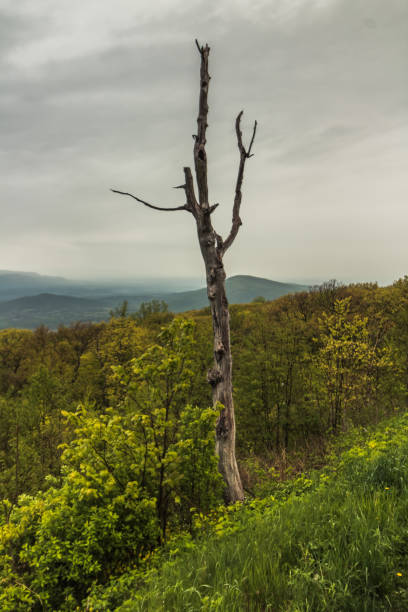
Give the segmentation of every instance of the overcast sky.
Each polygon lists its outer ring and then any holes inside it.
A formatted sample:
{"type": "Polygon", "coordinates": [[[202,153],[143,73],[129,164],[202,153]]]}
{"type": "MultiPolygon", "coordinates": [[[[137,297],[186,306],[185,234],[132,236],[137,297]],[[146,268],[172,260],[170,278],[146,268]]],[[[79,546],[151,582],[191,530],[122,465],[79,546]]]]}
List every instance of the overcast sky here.
{"type": "Polygon", "coordinates": [[[27,270],[76,278],[203,277],[203,268],[192,216],[185,212],[162,213],[149,210],[128,198],[112,195],[109,187],[130,191],[162,207],[183,204],[181,191],[171,189],[183,181],[183,166],[192,164],[193,134],[196,128],[199,58],[193,38],[211,45],[208,143],[210,200],[221,204],[212,218],[219,233],[226,234],[229,230],[238,157],[233,119],[242,107],[247,138],[255,118],[260,123],[253,156],[247,164],[243,193],[241,232],[225,259],[227,274],[252,274],[278,280],[319,281],[335,278],[345,281],[376,280],[384,284],[408,273],[408,0],[115,0],[0,0],[0,166],[1,180],[0,269],[27,270]]]}

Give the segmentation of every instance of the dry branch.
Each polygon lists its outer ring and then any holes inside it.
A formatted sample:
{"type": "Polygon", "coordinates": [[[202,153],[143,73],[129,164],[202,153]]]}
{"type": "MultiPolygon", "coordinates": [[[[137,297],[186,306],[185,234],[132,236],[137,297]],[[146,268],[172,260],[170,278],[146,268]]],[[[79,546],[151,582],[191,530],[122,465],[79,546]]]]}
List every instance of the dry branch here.
{"type": "Polygon", "coordinates": [[[232,226],[229,235],[223,243],[222,256],[232,244],[235,239],[241,225],[242,225],[242,221],[240,217],[240,209],[242,198],[242,184],[244,175],[245,163],[247,159],[253,156],[251,153],[252,148],[255,138],[257,126],[257,120],[254,124],[252,136],[248,150],[247,152],[242,141],[241,120],[243,113],[241,110],[236,119],[235,126],[237,139],[237,143],[240,155],[240,159],[236,184],[232,220],[232,226]]]}
{"type": "Polygon", "coordinates": [[[161,211],[169,211],[188,210],[186,205],[184,205],[176,207],[159,207],[155,205],[149,203],[139,198],[132,194],[127,192],[123,192],[115,189],[111,189],[112,192],[115,193],[128,196],[132,198],[150,208],[161,211]]]}
{"type": "Polygon", "coordinates": [[[199,109],[197,121],[197,134],[194,138],[194,157],[196,177],[199,197],[199,203],[202,208],[208,208],[208,189],[207,166],[207,158],[205,149],[206,141],[206,130],[208,126],[207,120],[208,114],[208,91],[210,79],[208,68],[208,59],[210,48],[208,45],[200,46],[196,39],[196,45],[201,55],[200,84],[199,109]]]}

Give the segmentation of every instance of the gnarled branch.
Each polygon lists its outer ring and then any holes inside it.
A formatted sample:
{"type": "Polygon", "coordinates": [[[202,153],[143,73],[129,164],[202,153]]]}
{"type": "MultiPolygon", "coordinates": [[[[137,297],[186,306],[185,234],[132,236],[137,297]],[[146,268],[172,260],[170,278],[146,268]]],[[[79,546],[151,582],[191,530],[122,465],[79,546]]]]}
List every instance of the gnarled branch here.
{"type": "Polygon", "coordinates": [[[232,223],[231,231],[225,241],[223,242],[221,254],[223,255],[232,244],[237,234],[242,223],[240,216],[240,209],[242,198],[242,185],[246,160],[252,156],[251,152],[256,133],[257,125],[257,120],[254,124],[252,136],[249,147],[247,152],[242,142],[241,119],[243,114],[243,110],[237,116],[235,124],[237,139],[237,143],[240,155],[240,159],[238,173],[235,190],[235,195],[233,208],[232,223]]]}
{"type": "Polygon", "coordinates": [[[130,193],[126,192],[118,191],[120,190],[111,189],[112,192],[115,193],[128,196],[132,198],[150,208],[161,211],[172,211],[185,210],[189,210],[188,206],[184,205],[176,207],[159,207],[155,205],[149,203],[141,199],[130,193]]]}

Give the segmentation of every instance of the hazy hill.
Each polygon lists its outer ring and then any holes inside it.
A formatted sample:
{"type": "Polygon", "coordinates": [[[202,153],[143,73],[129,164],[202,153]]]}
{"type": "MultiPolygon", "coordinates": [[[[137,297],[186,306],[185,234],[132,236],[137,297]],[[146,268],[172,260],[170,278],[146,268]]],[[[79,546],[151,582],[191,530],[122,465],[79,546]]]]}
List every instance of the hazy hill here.
{"type": "MultiPolygon", "coordinates": [[[[123,295],[106,295],[102,297],[89,298],[43,292],[38,295],[21,297],[16,299],[0,302],[0,328],[34,328],[42,324],[54,329],[61,324],[69,324],[76,321],[99,321],[109,318],[109,312],[127,299],[130,311],[137,310],[141,303],[152,299],[165,300],[173,313],[202,308],[208,305],[207,293],[206,288],[196,290],[171,293],[157,292],[123,295]]],[[[262,278],[251,276],[240,275],[229,278],[226,282],[227,293],[230,303],[247,303],[259,296],[272,300],[286,294],[309,289],[302,285],[282,283],[262,278]]],[[[63,283],[65,279],[56,279],[63,283]]],[[[23,277],[23,285],[27,279],[23,277]]]]}
{"type": "Polygon", "coordinates": [[[42,275],[37,273],[0,270],[0,302],[28,296],[35,296],[42,293],[65,295],[88,298],[98,298],[107,296],[130,295],[150,295],[154,293],[168,293],[182,289],[186,290],[197,287],[201,284],[193,279],[150,279],[90,281],[82,281],[67,279],[62,277],[42,275]]]}
{"type": "Polygon", "coordinates": [[[55,292],[62,289],[72,288],[72,283],[61,277],[50,276],[46,276],[30,272],[20,272],[4,270],[0,270],[0,300],[5,300],[30,295],[34,295],[43,292],[55,292]]]}
{"type": "MultiPolygon", "coordinates": [[[[306,290],[309,288],[302,285],[282,283],[271,280],[253,276],[245,275],[238,275],[226,279],[226,289],[228,298],[230,303],[246,303],[251,301],[255,298],[261,296],[268,300],[272,300],[289,293],[306,290]]],[[[187,292],[171,294],[164,298],[169,305],[169,309],[175,312],[201,308],[208,305],[207,291],[205,287],[201,289],[187,292]]]]}

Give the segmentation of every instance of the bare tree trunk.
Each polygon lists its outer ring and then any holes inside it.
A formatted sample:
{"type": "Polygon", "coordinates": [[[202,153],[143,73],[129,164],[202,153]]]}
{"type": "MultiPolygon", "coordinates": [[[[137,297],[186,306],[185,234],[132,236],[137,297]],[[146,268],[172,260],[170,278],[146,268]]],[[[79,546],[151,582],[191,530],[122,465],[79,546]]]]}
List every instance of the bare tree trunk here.
{"type": "Polygon", "coordinates": [[[228,303],[225,290],[225,282],[226,276],[222,260],[215,246],[216,241],[213,228],[209,229],[210,223],[204,218],[202,223],[197,221],[198,235],[206,270],[207,292],[211,309],[214,343],[214,366],[209,371],[207,377],[209,382],[212,386],[214,405],[221,404],[222,408],[216,427],[216,451],[219,458],[219,470],[225,481],[227,488],[225,494],[226,501],[232,503],[243,499],[244,495],[235,455],[235,421],[232,388],[232,362],[228,303]]]}
{"type": "Polygon", "coordinates": [[[196,197],[192,173],[189,167],[184,168],[185,183],[176,188],[185,190],[186,204],[170,208],[160,207],[149,203],[127,192],[112,190],[113,192],[130,196],[140,203],[156,210],[165,211],[187,210],[195,217],[199,243],[205,265],[208,297],[211,309],[214,341],[214,366],[208,371],[208,381],[212,385],[214,405],[221,405],[221,411],[216,427],[216,449],[219,459],[219,469],[226,483],[225,498],[228,504],[244,499],[244,494],[235,455],[235,421],[232,388],[232,364],[228,302],[225,290],[225,282],[226,276],[223,263],[223,256],[234,240],[242,223],[239,215],[242,196],[241,191],[246,160],[252,156],[251,151],[255,137],[257,125],[255,120],[251,141],[247,151],[243,145],[240,124],[243,111],[238,114],[235,124],[240,159],[235,190],[231,230],[225,241],[214,230],[210,216],[219,204],[209,204],[206,144],[206,135],[208,111],[208,91],[210,79],[208,69],[209,45],[201,46],[195,41],[201,57],[200,80],[199,111],[197,121],[197,133],[194,137],[194,160],[198,199],[196,197]]]}

